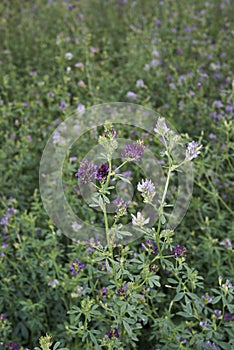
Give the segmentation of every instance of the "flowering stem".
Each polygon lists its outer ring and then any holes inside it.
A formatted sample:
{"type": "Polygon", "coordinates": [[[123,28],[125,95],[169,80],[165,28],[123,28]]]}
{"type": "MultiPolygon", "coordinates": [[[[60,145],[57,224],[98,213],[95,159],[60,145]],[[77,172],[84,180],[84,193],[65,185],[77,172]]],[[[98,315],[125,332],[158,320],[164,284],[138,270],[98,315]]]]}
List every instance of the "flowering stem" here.
{"type": "Polygon", "coordinates": [[[160,216],[163,212],[162,210],[164,205],[164,204],[168,188],[171,174],[172,172],[171,168],[170,167],[167,175],[167,177],[166,182],[163,194],[160,207],[160,216]]]}
{"type": "Polygon", "coordinates": [[[115,172],[119,170],[121,168],[126,164],[128,163],[128,160],[125,160],[120,166],[115,169],[115,172]]]}
{"type": "MultiPolygon", "coordinates": [[[[103,210],[105,226],[106,233],[106,237],[108,248],[112,255],[112,248],[110,240],[110,236],[109,227],[108,219],[106,211],[106,205],[104,201],[104,203],[103,210]]],[[[108,158],[108,163],[109,167],[107,179],[104,186],[106,189],[109,185],[111,175],[112,167],[111,160],[112,159],[108,158]]]]}

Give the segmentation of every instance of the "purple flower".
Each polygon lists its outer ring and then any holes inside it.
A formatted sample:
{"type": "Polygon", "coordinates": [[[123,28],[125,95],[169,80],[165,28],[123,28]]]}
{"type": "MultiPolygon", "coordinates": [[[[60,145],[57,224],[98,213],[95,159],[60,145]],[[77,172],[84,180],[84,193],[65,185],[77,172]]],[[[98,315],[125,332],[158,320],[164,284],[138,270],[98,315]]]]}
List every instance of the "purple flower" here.
{"type": "Polygon", "coordinates": [[[5,348],[7,348],[13,350],[20,350],[21,346],[19,346],[12,342],[9,343],[5,344],[4,343],[5,348]]]}
{"type": "Polygon", "coordinates": [[[234,315],[228,313],[224,314],[224,318],[223,316],[224,321],[234,321],[234,315]]]}
{"type": "Polygon", "coordinates": [[[52,280],[54,281],[48,282],[48,286],[50,286],[54,288],[56,288],[56,287],[59,283],[60,282],[56,279],[52,280]]]}
{"type": "Polygon", "coordinates": [[[215,134],[211,133],[207,136],[211,139],[216,139],[217,138],[215,134]]]}
{"type": "Polygon", "coordinates": [[[153,254],[157,254],[158,252],[158,248],[155,242],[155,241],[149,239],[145,241],[146,242],[141,244],[143,245],[141,245],[143,249],[149,251],[149,250],[153,252],[153,254]]]}
{"type": "Polygon", "coordinates": [[[220,100],[216,100],[215,102],[214,100],[214,107],[217,108],[222,108],[223,106],[222,102],[220,100]]]}
{"type": "Polygon", "coordinates": [[[201,297],[204,301],[206,304],[212,302],[213,298],[212,300],[212,296],[211,298],[207,293],[201,297]]]}
{"type": "Polygon", "coordinates": [[[109,165],[107,164],[102,164],[97,170],[96,175],[96,179],[100,180],[98,181],[105,180],[107,178],[109,170],[109,165]]]}
{"type": "Polygon", "coordinates": [[[5,321],[7,318],[5,314],[1,313],[0,316],[0,320],[1,320],[5,321]]]}
{"type": "Polygon", "coordinates": [[[61,110],[67,107],[67,103],[65,101],[61,101],[59,108],[61,110]]]}
{"type": "Polygon", "coordinates": [[[74,175],[79,178],[83,184],[86,184],[95,180],[97,173],[97,165],[94,164],[85,159],[80,164],[80,166],[77,173],[74,175]]]}
{"type": "Polygon", "coordinates": [[[203,328],[207,328],[208,324],[207,321],[202,321],[198,324],[203,328]]]}
{"type": "Polygon", "coordinates": [[[130,161],[137,160],[135,161],[140,162],[144,151],[145,147],[144,143],[141,141],[137,141],[130,144],[128,144],[125,148],[121,155],[122,158],[130,161]]]}
{"type": "Polygon", "coordinates": [[[112,139],[117,137],[117,133],[115,129],[111,128],[111,129],[106,130],[104,134],[104,138],[105,137],[109,139],[112,139]]]}
{"type": "Polygon", "coordinates": [[[113,202],[113,204],[117,206],[118,212],[121,211],[124,213],[126,212],[127,206],[129,203],[125,201],[121,198],[116,198],[113,202]]]}
{"type": "Polygon", "coordinates": [[[119,336],[118,329],[116,328],[112,328],[107,334],[107,335],[109,339],[114,338],[119,338],[119,336]]]}
{"type": "Polygon", "coordinates": [[[200,150],[202,147],[203,146],[198,144],[200,143],[193,141],[189,143],[186,150],[186,158],[187,160],[191,160],[195,158],[200,154],[200,150]]]}
{"type": "Polygon", "coordinates": [[[220,245],[226,247],[224,248],[228,249],[232,250],[232,244],[229,238],[227,238],[223,239],[220,243],[220,245]]]}
{"type": "Polygon", "coordinates": [[[157,19],[155,20],[155,24],[160,25],[161,24],[161,20],[157,19]]]}
{"type": "Polygon", "coordinates": [[[75,259],[75,261],[71,263],[70,264],[70,269],[72,273],[72,275],[76,275],[79,274],[80,270],[84,269],[85,268],[85,264],[82,263],[78,260],[80,259],[75,259]]]}
{"type": "MultiPolygon", "coordinates": [[[[217,348],[215,344],[216,343],[214,343],[209,340],[205,343],[208,345],[214,350],[217,350],[217,348]]],[[[203,350],[207,350],[205,347],[203,350]]]]}
{"type": "Polygon", "coordinates": [[[216,319],[221,319],[222,317],[222,311],[219,309],[215,309],[214,311],[214,315],[216,319]]]}
{"type": "Polygon", "coordinates": [[[224,288],[227,292],[227,290],[232,288],[232,284],[227,278],[225,284],[222,284],[222,288],[224,288]]]}
{"type": "Polygon", "coordinates": [[[126,97],[129,99],[134,100],[138,98],[138,95],[135,93],[131,91],[129,91],[128,93],[127,91],[126,97]]]}
{"type": "Polygon", "coordinates": [[[125,297],[126,301],[128,299],[128,295],[126,294],[128,289],[128,284],[126,283],[125,285],[116,291],[116,292],[118,296],[122,296],[125,297]]]}
{"type": "Polygon", "coordinates": [[[144,82],[142,79],[138,79],[140,80],[137,80],[136,85],[137,87],[141,87],[144,88],[145,87],[144,82]]]}
{"type": "Polygon", "coordinates": [[[37,71],[36,70],[32,70],[29,74],[30,76],[37,75],[37,71]]]}
{"type": "Polygon", "coordinates": [[[141,192],[145,202],[151,202],[155,194],[155,187],[152,181],[147,179],[144,182],[143,178],[141,183],[139,182],[137,186],[137,190],[140,192],[141,192]]]}
{"type": "Polygon", "coordinates": [[[169,129],[166,123],[165,118],[159,117],[161,118],[158,118],[157,122],[154,129],[154,132],[160,134],[160,135],[164,135],[168,133],[169,129]]]}
{"type": "Polygon", "coordinates": [[[99,289],[99,293],[100,297],[105,298],[107,297],[108,289],[106,287],[102,287],[100,291],[99,289]]]}
{"type": "Polygon", "coordinates": [[[174,254],[175,258],[176,258],[180,256],[186,257],[187,255],[187,248],[184,246],[177,245],[172,251],[174,254]]]}
{"type": "Polygon", "coordinates": [[[99,271],[105,271],[106,269],[106,265],[105,261],[101,261],[103,262],[99,265],[97,266],[99,267],[97,267],[99,271]]]}

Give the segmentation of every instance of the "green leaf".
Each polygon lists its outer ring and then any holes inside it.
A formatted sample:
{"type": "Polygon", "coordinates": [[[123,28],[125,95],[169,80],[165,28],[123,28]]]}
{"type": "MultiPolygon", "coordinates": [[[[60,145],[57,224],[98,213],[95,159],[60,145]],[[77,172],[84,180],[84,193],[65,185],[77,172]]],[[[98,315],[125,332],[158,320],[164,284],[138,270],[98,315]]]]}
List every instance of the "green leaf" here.
{"type": "Polygon", "coordinates": [[[132,330],[128,323],[127,322],[123,320],[123,324],[125,329],[130,337],[132,336],[132,330]]]}
{"type": "Polygon", "coordinates": [[[181,300],[184,296],[184,292],[179,292],[174,298],[173,300],[174,302],[177,301],[181,300]]]}
{"type": "Polygon", "coordinates": [[[53,350],[55,350],[59,347],[60,343],[61,342],[56,342],[54,346],[53,345],[53,350]]]}

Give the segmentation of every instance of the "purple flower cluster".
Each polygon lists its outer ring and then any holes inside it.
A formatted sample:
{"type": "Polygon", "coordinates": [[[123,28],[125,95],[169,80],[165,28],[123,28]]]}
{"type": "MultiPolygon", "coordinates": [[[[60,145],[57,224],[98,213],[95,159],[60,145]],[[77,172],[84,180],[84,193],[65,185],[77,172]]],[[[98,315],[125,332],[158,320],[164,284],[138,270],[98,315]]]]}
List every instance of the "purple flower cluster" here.
{"type": "Polygon", "coordinates": [[[3,230],[4,232],[5,233],[10,219],[16,211],[16,209],[12,208],[8,208],[6,212],[5,212],[0,220],[0,225],[4,226],[3,230]]]}
{"type": "Polygon", "coordinates": [[[4,344],[4,347],[7,349],[16,350],[20,350],[21,346],[14,344],[16,343],[11,342],[9,343],[4,344]]]}
{"type": "Polygon", "coordinates": [[[140,192],[141,192],[145,202],[151,202],[155,194],[155,187],[152,181],[147,179],[144,182],[143,178],[141,183],[139,182],[137,186],[137,190],[140,192]]]}
{"type": "Polygon", "coordinates": [[[158,248],[155,242],[155,241],[149,239],[145,241],[146,242],[141,244],[141,245],[144,250],[152,252],[153,254],[157,254],[158,252],[158,248]]]}
{"type": "Polygon", "coordinates": [[[220,245],[226,248],[227,249],[233,250],[232,249],[232,244],[229,238],[227,238],[223,239],[220,243],[220,245]]]}
{"type": "Polygon", "coordinates": [[[144,152],[145,146],[143,142],[141,141],[137,141],[127,145],[126,146],[124,150],[121,155],[122,159],[132,161],[136,160],[134,161],[140,162],[143,154],[144,152]]]}
{"type": "MultiPolygon", "coordinates": [[[[214,343],[209,340],[205,343],[208,345],[210,345],[208,346],[214,350],[217,350],[217,348],[215,344],[216,343],[214,343]]],[[[209,350],[206,348],[202,349],[205,350],[209,350]]]]}
{"type": "Polygon", "coordinates": [[[72,273],[72,275],[76,275],[79,274],[80,271],[85,268],[85,264],[82,263],[78,260],[80,259],[75,259],[75,261],[71,263],[70,264],[70,269],[72,273]]]}
{"type": "Polygon", "coordinates": [[[186,159],[191,160],[195,158],[200,154],[200,150],[202,146],[198,144],[200,143],[193,141],[189,143],[186,150],[186,159]]]}
{"type": "Polygon", "coordinates": [[[212,302],[213,298],[212,300],[212,296],[211,298],[206,292],[206,294],[202,296],[203,301],[207,304],[208,303],[212,302]]]}
{"type": "Polygon", "coordinates": [[[115,338],[119,338],[119,336],[118,329],[116,328],[112,328],[107,334],[107,335],[109,339],[115,338]]]}
{"type": "Polygon", "coordinates": [[[106,287],[102,287],[100,291],[99,289],[99,296],[102,298],[106,298],[107,297],[108,289],[106,287]]]}
{"type": "Polygon", "coordinates": [[[107,178],[109,170],[109,165],[107,164],[102,164],[97,170],[96,175],[96,179],[100,181],[103,180],[105,180],[107,178]]]}
{"type": "Polygon", "coordinates": [[[80,163],[80,166],[75,176],[79,178],[83,184],[87,184],[94,181],[96,179],[100,181],[106,179],[108,175],[109,169],[109,168],[108,164],[102,164],[99,166],[90,162],[86,159],[80,163]]]}
{"type": "Polygon", "coordinates": [[[127,292],[128,288],[128,284],[126,283],[127,284],[123,284],[125,285],[116,291],[116,292],[119,297],[124,297],[127,301],[128,297],[127,292]]]}
{"type": "Polygon", "coordinates": [[[95,180],[97,172],[97,166],[94,164],[85,159],[80,164],[80,166],[77,173],[74,175],[79,178],[83,184],[86,184],[95,180]]]}
{"type": "Polygon", "coordinates": [[[187,248],[184,246],[177,245],[176,247],[172,249],[172,253],[174,253],[175,258],[182,256],[185,257],[187,256],[187,248]]]}
{"type": "Polygon", "coordinates": [[[105,137],[109,139],[112,139],[117,137],[117,133],[115,129],[111,128],[111,129],[106,130],[104,134],[104,138],[105,137]]]}
{"type": "Polygon", "coordinates": [[[100,271],[105,271],[106,269],[106,265],[105,261],[102,261],[102,263],[98,265],[97,269],[100,271]]]}
{"type": "Polygon", "coordinates": [[[1,313],[0,316],[0,320],[5,321],[7,318],[5,314],[1,313]]]}

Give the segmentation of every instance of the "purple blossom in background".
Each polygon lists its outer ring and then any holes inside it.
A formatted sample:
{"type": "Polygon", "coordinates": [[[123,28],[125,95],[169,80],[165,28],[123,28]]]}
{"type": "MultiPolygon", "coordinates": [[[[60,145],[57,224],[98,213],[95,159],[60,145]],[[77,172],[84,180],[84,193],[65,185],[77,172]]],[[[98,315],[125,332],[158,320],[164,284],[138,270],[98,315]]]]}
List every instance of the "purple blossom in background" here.
{"type": "Polygon", "coordinates": [[[138,79],[140,80],[137,80],[136,85],[138,87],[140,87],[144,88],[145,86],[144,81],[142,79],[138,79]]]}
{"type": "Polygon", "coordinates": [[[186,150],[186,158],[187,160],[191,160],[195,158],[200,154],[200,150],[202,146],[203,145],[199,145],[199,143],[194,141],[193,141],[189,143],[186,150]]]}
{"type": "Polygon", "coordinates": [[[4,232],[5,232],[8,225],[10,219],[16,211],[16,209],[12,208],[8,208],[6,212],[5,212],[0,220],[0,225],[4,226],[3,231],[4,232]]]}
{"type": "Polygon", "coordinates": [[[55,278],[52,282],[48,282],[48,286],[50,286],[54,288],[59,284],[59,281],[56,279],[55,278]]]}
{"type": "Polygon", "coordinates": [[[138,162],[140,162],[143,154],[144,152],[145,146],[143,142],[141,141],[137,141],[130,144],[128,144],[125,148],[121,155],[121,156],[124,160],[128,160],[131,161],[135,160],[138,162]]]}
{"type": "Polygon", "coordinates": [[[217,108],[222,108],[223,106],[222,102],[220,100],[216,100],[215,102],[214,100],[214,107],[217,108]]]}
{"type": "Polygon", "coordinates": [[[85,159],[86,160],[81,161],[80,166],[77,173],[74,175],[79,178],[83,184],[87,184],[95,180],[97,173],[97,165],[94,164],[85,159]]]}
{"type": "Polygon", "coordinates": [[[61,101],[59,108],[61,110],[66,108],[67,107],[67,103],[65,101],[61,101]]]}
{"type": "Polygon", "coordinates": [[[75,261],[71,263],[70,264],[70,269],[72,273],[72,275],[76,275],[79,274],[80,271],[85,268],[85,264],[82,263],[78,260],[80,259],[75,259],[75,261]]]}
{"type": "Polygon", "coordinates": [[[84,114],[86,109],[84,105],[82,103],[78,102],[77,106],[77,110],[80,115],[83,115],[84,114]]]}
{"type": "Polygon", "coordinates": [[[233,105],[229,105],[227,106],[226,106],[225,110],[227,113],[231,113],[233,110],[233,105]]]}
{"type": "Polygon", "coordinates": [[[110,330],[107,334],[107,335],[109,339],[114,338],[119,338],[119,336],[118,329],[116,328],[114,328],[110,330]]]}
{"type": "Polygon", "coordinates": [[[84,68],[84,64],[81,62],[77,62],[75,65],[76,69],[77,68],[83,69],[84,68]]]}
{"type": "Polygon", "coordinates": [[[1,320],[5,321],[7,318],[5,314],[1,313],[0,316],[0,320],[1,320]]]}
{"type": "MultiPolygon", "coordinates": [[[[217,350],[217,348],[215,344],[216,343],[214,343],[209,340],[205,343],[208,345],[214,350],[217,350]]],[[[203,350],[209,350],[205,348],[204,348],[203,350]]]]}
{"type": "Polygon", "coordinates": [[[211,133],[207,136],[211,139],[216,139],[217,138],[215,134],[211,133]]]}
{"type": "Polygon", "coordinates": [[[126,97],[129,99],[134,100],[138,98],[138,95],[135,93],[131,91],[129,91],[128,93],[127,91],[126,97]]]}
{"type": "Polygon", "coordinates": [[[226,247],[224,248],[228,249],[232,250],[232,244],[229,238],[227,238],[223,239],[220,243],[220,245],[226,247]]]}
{"type": "Polygon", "coordinates": [[[16,343],[11,342],[9,343],[4,344],[5,348],[7,348],[13,350],[20,350],[21,346],[14,344],[16,343]]]}
{"type": "Polygon", "coordinates": [[[32,70],[29,74],[31,76],[37,75],[37,71],[36,70],[32,70]]]}
{"type": "Polygon", "coordinates": [[[224,314],[224,318],[223,316],[224,321],[234,321],[234,315],[228,313],[224,314]]]}
{"type": "Polygon", "coordinates": [[[101,164],[101,165],[97,170],[96,175],[96,179],[99,180],[99,181],[104,180],[107,178],[109,170],[109,165],[107,164],[101,164]]]}

